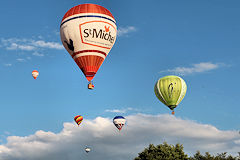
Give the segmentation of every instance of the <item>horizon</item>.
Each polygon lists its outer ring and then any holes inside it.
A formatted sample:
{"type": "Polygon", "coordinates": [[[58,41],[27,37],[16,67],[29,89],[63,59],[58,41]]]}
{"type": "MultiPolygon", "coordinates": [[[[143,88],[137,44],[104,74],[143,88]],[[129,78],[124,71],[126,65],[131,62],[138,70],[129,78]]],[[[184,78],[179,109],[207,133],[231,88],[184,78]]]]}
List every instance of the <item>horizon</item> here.
{"type": "MultiPolygon", "coordinates": [[[[0,37],[0,46],[1,98],[0,105],[2,110],[0,114],[0,159],[8,160],[19,159],[29,160],[40,159],[67,159],[86,158],[84,147],[89,144],[91,148],[89,159],[94,159],[96,155],[104,159],[132,159],[150,143],[161,144],[164,138],[170,144],[183,143],[185,153],[193,154],[198,150],[202,152],[208,151],[213,154],[225,152],[235,155],[240,149],[240,120],[238,103],[240,74],[238,74],[240,67],[239,43],[240,39],[240,23],[237,18],[240,13],[240,2],[236,0],[230,2],[222,1],[192,1],[188,0],[180,1],[121,1],[117,2],[91,0],[75,1],[63,0],[59,1],[55,0],[50,1],[11,0],[13,1],[3,1],[0,7],[1,24],[0,37]],[[115,43],[93,79],[94,90],[87,89],[89,82],[62,44],[60,34],[60,27],[64,14],[71,8],[77,5],[86,3],[97,4],[109,10],[116,21],[117,31],[117,37],[115,43]],[[175,116],[170,115],[172,111],[157,99],[154,92],[154,86],[158,79],[168,75],[178,75],[186,82],[187,88],[186,94],[182,101],[175,109],[175,116]],[[115,116],[125,116],[126,124],[119,133],[112,121],[115,116]],[[75,115],[83,115],[83,121],[78,127],[74,120],[75,115]],[[32,77],[32,70],[36,70],[40,73],[36,80],[32,77]],[[76,146],[81,146],[82,150],[77,154],[76,146]],[[102,151],[102,149],[110,149],[111,153],[102,151]],[[81,137],[82,132],[86,139],[81,137]]],[[[105,29],[107,33],[110,28],[105,29]]]]}

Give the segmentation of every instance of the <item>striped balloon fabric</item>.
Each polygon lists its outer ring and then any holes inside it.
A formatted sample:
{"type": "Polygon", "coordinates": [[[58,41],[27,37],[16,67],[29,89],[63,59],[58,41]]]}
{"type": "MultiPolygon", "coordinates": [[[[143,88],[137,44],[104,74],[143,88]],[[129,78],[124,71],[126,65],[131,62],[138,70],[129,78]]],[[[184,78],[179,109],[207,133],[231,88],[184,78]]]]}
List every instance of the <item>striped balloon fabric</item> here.
{"type": "Polygon", "coordinates": [[[115,20],[113,16],[110,11],[103,7],[95,4],[82,4],[77,6],[76,6],[67,11],[63,18],[60,26],[60,30],[61,40],[65,48],[69,53],[79,67],[82,71],[89,82],[93,79],[95,75],[105,59],[115,42],[117,34],[117,29],[115,20]]]}
{"type": "Polygon", "coordinates": [[[33,78],[36,79],[38,77],[39,73],[37,70],[33,70],[32,73],[33,78]]]}
{"type": "Polygon", "coordinates": [[[75,122],[79,125],[78,126],[80,125],[83,119],[83,117],[84,116],[78,115],[74,117],[75,122]]]}
{"type": "Polygon", "coordinates": [[[122,116],[117,116],[113,118],[113,121],[114,125],[118,128],[119,132],[125,124],[126,123],[126,119],[122,116]]]}

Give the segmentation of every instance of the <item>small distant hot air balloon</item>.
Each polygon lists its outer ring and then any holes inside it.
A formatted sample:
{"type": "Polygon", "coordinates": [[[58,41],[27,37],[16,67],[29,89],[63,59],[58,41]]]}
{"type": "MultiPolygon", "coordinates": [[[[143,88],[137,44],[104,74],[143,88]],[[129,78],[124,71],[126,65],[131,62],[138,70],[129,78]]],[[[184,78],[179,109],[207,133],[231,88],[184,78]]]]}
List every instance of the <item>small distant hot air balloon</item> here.
{"type": "Polygon", "coordinates": [[[84,116],[78,115],[74,117],[75,122],[79,125],[78,126],[80,125],[83,119],[83,117],[84,116]]]}
{"type": "Polygon", "coordinates": [[[174,107],[175,109],[180,102],[181,102],[184,97],[186,93],[187,87],[185,81],[181,78],[177,76],[171,75],[170,76],[166,76],[162,78],[159,79],[156,83],[154,88],[155,94],[160,101],[167,106],[172,110],[172,114],[174,114],[174,107]]]}
{"type": "Polygon", "coordinates": [[[87,153],[91,151],[91,148],[87,147],[85,147],[86,154],[87,153]]]}
{"type": "Polygon", "coordinates": [[[39,73],[37,70],[33,70],[32,73],[33,78],[36,79],[38,77],[39,73]]]}
{"type": "Polygon", "coordinates": [[[88,89],[93,89],[94,87],[92,81],[95,75],[113,46],[116,40],[117,32],[116,22],[113,16],[110,11],[103,7],[95,4],[81,4],[74,7],[67,11],[62,20],[60,27],[60,34],[62,43],[65,48],[69,53],[81,70],[89,82],[88,89]]]}
{"type": "Polygon", "coordinates": [[[118,129],[120,131],[124,125],[126,121],[126,119],[122,116],[116,116],[115,118],[114,116],[113,122],[114,124],[118,129]]]}

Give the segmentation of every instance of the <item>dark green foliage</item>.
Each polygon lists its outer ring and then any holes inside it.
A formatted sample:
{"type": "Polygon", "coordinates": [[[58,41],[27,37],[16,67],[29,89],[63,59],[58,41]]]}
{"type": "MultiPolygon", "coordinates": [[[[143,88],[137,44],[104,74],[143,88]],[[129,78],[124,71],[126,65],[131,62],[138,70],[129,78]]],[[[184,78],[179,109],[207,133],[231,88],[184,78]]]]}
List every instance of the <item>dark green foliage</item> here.
{"type": "Polygon", "coordinates": [[[215,155],[217,156],[212,155],[208,152],[205,153],[205,155],[202,155],[199,150],[192,156],[194,157],[188,157],[188,155],[184,153],[183,149],[183,145],[177,144],[174,146],[175,145],[170,145],[165,142],[164,143],[159,145],[155,146],[152,144],[151,144],[140,153],[139,154],[134,160],[240,160],[240,156],[240,152],[237,153],[239,154],[237,157],[233,157],[233,156],[227,154],[227,152],[222,153],[215,155]]]}
{"type": "Polygon", "coordinates": [[[183,146],[179,144],[173,145],[168,145],[165,141],[164,143],[159,145],[155,146],[152,144],[150,144],[148,148],[145,148],[143,152],[139,153],[139,156],[134,159],[136,160],[188,160],[188,156],[184,153],[183,148],[183,146]]]}
{"type": "Polygon", "coordinates": [[[205,155],[201,155],[201,154],[198,150],[194,156],[189,158],[189,160],[240,160],[240,155],[240,151],[239,154],[238,152],[239,156],[235,157],[231,156],[232,155],[227,155],[227,152],[226,152],[219,154],[218,154],[215,156],[210,155],[209,152],[206,152],[205,155]]]}
{"type": "Polygon", "coordinates": [[[201,155],[201,154],[198,150],[194,156],[189,158],[191,160],[214,160],[214,156],[210,155],[209,152],[206,152],[205,155],[201,155]]]}

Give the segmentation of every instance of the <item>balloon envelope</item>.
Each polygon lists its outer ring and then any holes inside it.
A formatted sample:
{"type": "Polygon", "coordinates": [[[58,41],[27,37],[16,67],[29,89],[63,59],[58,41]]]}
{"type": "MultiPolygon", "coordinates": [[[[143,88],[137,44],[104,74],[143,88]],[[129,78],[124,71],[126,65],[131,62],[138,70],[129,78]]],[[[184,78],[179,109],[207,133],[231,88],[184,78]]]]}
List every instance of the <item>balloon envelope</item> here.
{"type": "Polygon", "coordinates": [[[167,76],[159,79],[156,83],[154,88],[155,94],[160,101],[167,106],[172,110],[177,107],[177,105],[181,102],[184,97],[186,93],[187,87],[185,81],[181,78],[177,76],[171,75],[172,76],[167,76]]]}
{"type": "Polygon", "coordinates": [[[119,132],[125,124],[126,123],[126,119],[122,116],[117,116],[115,117],[114,117],[113,121],[114,125],[118,128],[119,132]]]}
{"type": "Polygon", "coordinates": [[[32,73],[33,78],[36,79],[38,77],[39,73],[37,70],[33,70],[32,73]]]}
{"type": "Polygon", "coordinates": [[[117,34],[117,29],[115,20],[112,14],[105,8],[101,6],[94,4],[82,4],[72,8],[68,11],[67,11],[62,20],[60,28],[60,34],[63,45],[72,57],[84,74],[88,81],[92,80],[105,59],[115,42],[117,34]]]}
{"type": "Polygon", "coordinates": [[[91,151],[91,148],[87,147],[86,146],[85,150],[87,153],[91,151]]]}
{"type": "Polygon", "coordinates": [[[79,125],[78,126],[80,125],[83,119],[83,117],[84,116],[78,115],[74,117],[75,122],[79,125]]]}

